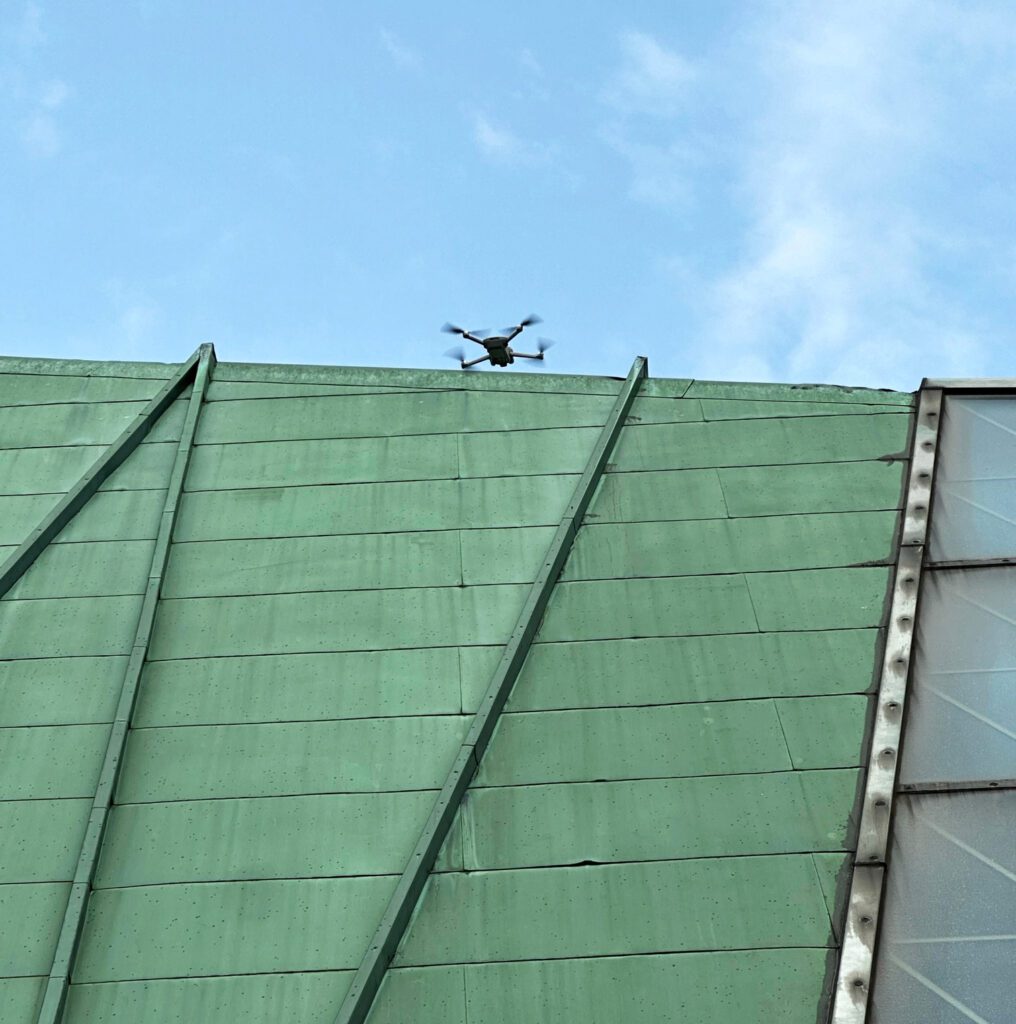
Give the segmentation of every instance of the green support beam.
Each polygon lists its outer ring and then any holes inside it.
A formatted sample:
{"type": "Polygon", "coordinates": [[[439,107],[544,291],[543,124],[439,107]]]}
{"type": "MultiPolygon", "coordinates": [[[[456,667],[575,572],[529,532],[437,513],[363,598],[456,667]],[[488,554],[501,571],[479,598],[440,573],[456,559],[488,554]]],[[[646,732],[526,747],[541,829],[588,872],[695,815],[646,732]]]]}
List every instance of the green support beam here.
{"type": "Polygon", "coordinates": [[[115,467],[121,463],[151,429],[161,412],[193,381],[186,417],[172,469],[141,611],[121,691],[59,935],[53,963],[37,1020],[38,1024],[58,1024],[62,1015],[74,961],[86,913],[88,899],[120,770],[148,648],[186,471],[191,455],[198,419],[215,361],[213,346],[203,344],[139,417],[139,421],[118,440],[31,537],[52,536],[73,516],[115,467]]]}
{"type": "Polygon", "coordinates": [[[212,346],[202,346],[182,366],[132,422],[77,482],[65,496],[0,567],[0,597],[1,599],[31,566],[37,557],[74,517],[101,486],[149,434],[161,416],[195,378],[204,351],[212,346]]]}
{"type": "Polygon", "coordinates": [[[417,905],[421,893],[463,797],[479,765],[536,634],[556,582],[571,549],[576,534],[647,371],[647,359],[638,356],[630,370],[562,518],[488,688],[415,847],[336,1018],[336,1024],[364,1024],[385,973],[417,905]]]}

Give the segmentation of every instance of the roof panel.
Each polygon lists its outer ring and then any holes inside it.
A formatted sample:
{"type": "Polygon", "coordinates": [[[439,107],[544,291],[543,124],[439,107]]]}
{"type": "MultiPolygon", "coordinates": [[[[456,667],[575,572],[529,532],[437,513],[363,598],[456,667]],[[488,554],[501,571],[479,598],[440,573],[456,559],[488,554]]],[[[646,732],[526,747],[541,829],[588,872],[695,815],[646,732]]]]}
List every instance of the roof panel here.
{"type": "Polygon", "coordinates": [[[131,733],[117,797],[118,803],[339,792],[361,792],[439,788],[469,721],[460,716],[428,716],[303,723],[143,729],[131,733]]]}
{"type": "Polygon", "coordinates": [[[794,572],[756,574],[746,577],[761,630],[796,630],[871,627],[881,624],[887,599],[888,568],[859,568],[808,570],[794,572]]]}
{"type": "Polygon", "coordinates": [[[829,941],[829,918],[810,856],[794,855],[651,862],[620,865],[439,874],[430,878],[413,928],[396,957],[396,965],[411,965],[610,955],[670,951],[825,946],[829,941]],[[660,905],[672,907],[679,892],[680,913],[658,913],[660,905]]]}
{"type": "Polygon", "coordinates": [[[36,658],[0,661],[0,726],[45,725],[108,722],[113,720],[118,691],[127,663],[126,656],[113,657],[36,658]]]}
{"type": "Polygon", "coordinates": [[[137,727],[380,717],[398,715],[457,714],[461,709],[458,651],[452,647],[407,650],[219,658],[157,662],[146,665],[134,721],[137,727]]]}
{"type": "Polygon", "coordinates": [[[686,468],[752,466],[869,460],[890,456],[899,457],[906,444],[911,416],[905,413],[885,413],[864,417],[852,416],[781,419],[633,426],[623,431],[611,460],[610,469],[616,471],[682,469],[686,468]]]}
{"type": "MultiPolygon", "coordinates": [[[[120,541],[52,544],[39,554],[35,562],[4,596],[4,601],[69,597],[102,597],[142,593],[146,585],[155,540],[118,540],[120,541]]],[[[16,548],[0,548],[0,560],[6,559],[16,548]]]]}
{"type": "Polygon", "coordinates": [[[577,476],[537,476],[329,485],[282,488],[192,492],[184,496],[175,536],[180,541],[257,537],[328,535],[505,526],[557,525],[578,480],[577,476]]]}
{"type": "Polygon", "coordinates": [[[299,486],[310,484],[346,483],[359,481],[445,479],[457,477],[458,468],[456,435],[425,435],[418,437],[373,438],[296,441],[197,446],[193,454],[186,483],[186,490],[299,486]]]}
{"type": "Polygon", "coordinates": [[[131,634],[138,620],[141,602],[139,596],[80,598],[43,599],[26,601],[0,600],[0,643],[8,659],[115,655],[129,653],[132,640],[131,634]]]}
{"type": "MultiPolygon", "coordinates": [[[[646,705],[759,697],[863,692],[871,689],[877,629],[836,630],[821,632],[758,634],[753,633],[536,644],[532,649],[508,703],[508,711],[646,705]]],[[[465,648],[460,651],[465,708],[476,708],[500,653],[499,648],[465,648]]]]}
{"type": "Polygon", "coordinates": [[[823,402],[861,403],[866,404],[912,407],[915,402],[914,394],[883,389],[873,389],[814,384],[791,384],[741,383],[695,380],[687,391],[688,398],[729,399],[742,401],[823,402]]]}
{"type": "Polygon", "coordinates": [[[809,512],[838,512],[871,509],[896,509],[900,507],[906,461],[866,461],[778,467],[725,468],[718,471],[724,500],[731,516],[762,516],[809,512]]]}
{"type": "Polygon", "coordinates": [[[725,518],[727,512],[716,469],[604,474],[585,518],[589,523],[610,522],[631,522],[725,518]]]}
{"type": "Polygon", "coordinates": [[[74,971],[75,983],[169,977],[194,977],[244,973],[352,968],[358,965],[365,944],[397,879],[382,876],[360,878],[183,884],[97,890],[90,901],[81,950],[74,971]]]}
{"type": "Polygon", "coordinates": [[[482,870],[559,865],[789,853],[811,850],[845,850],[848,829],[841,809],[852,801],[857,787],[857,770],[825,771],[796,771],[539,786],[473,789],[452,835],[462,846],[465,870],[482,870]]]}
{"type": "Polygon", "coordinates": [[[381,874],[399,874],[409,858],[415,838],[433,806],[436,794],[428,791],[411,792],[304,796],[282,799],[213,799],[119,806],[113,810],[95,882],[97,889],[160,883],[381,874]]]}
{"type": "Polygon", "coordinates": [[[475,779],[474,786],[530,785],[552,782],[595,781],[789,770],[792,766],[772,700],[672,705],[664,707],[625,708],[512,714],[502,717],[475,779]]]}
{"type": "Polygon", "coordinates": [[[862,764],[868,699],[865,695],[829,695],[776,700],[776,705],[795,769],[802,770],[819,767],[846,767],[862,764]]]}
{"type": "Polygon", "coordinates": [[[15,882],[46,882],[70,880],[73,876],[91,805],[91,799],[63,799],[53,800],[0,800],[0,883],[15,882]]]}
{"type": "Polygon", "coordinates": [[[336,590],[382,589],[386,588],[458,586],[462,581],[459,537],[456,531],[287,538],[231,540],[178,544],[173,547],[163,589],[164,598],[176,598],[336,590]]]}
{"type": "Polygon", "coordinates": [[[466,969],[469,1020],[486,1024],[516,1024],[521,1021],[551,1020],[560,1024],[659,1024],[676,1019],[700,1024],[729,1021],[739,1024],[814,1024],[821,999],[827,952],[821,949],[777,949],[648,956],[631,956],[474,965],[466,969]]]}
{"type": "Polygon", "coordinates": [[[59,929],[70,886],[61,882],[0,885],[0,920],[17,923],[17,927],[0,928],[0,974],[6,978],[48,974],[59,929]]]}
{"type": "Polygon", "coordinates": [[[43,798],[92,797],[110,729],[107,725],[72,725],[68,726],[0,729],[0,762],[8,767],[0,777],[0,800],[13,800],[43,798]]]}
{"type": "Polygon", "coordinates": [[[757,626],[744,577],[740,575],[562,583],[558,585],[538,635],[540,641],[613,639],[643,636],[667,636],[756,631],[757,626]]]}
{"type": "MultiPolygon", "coordinates": [[[[526,586],[420,588],[401,590],[342,592],[165,601],[160,605],[150,653],[151,660],[236,655],[376,650],[469,644],[495,644],[501,642],[515,621],[526,594],[526,586]]],[[[3,634],[4,620],[0,617],[0,638],[3,634]]]]}
{"type": "Polygon", "coordinates": [[[765,517],[736,520],[708,520],[590,525],[580,532],[561,577],[565,580],[770,571],[850,565],[890,560],[897,511],[765,517]]]}

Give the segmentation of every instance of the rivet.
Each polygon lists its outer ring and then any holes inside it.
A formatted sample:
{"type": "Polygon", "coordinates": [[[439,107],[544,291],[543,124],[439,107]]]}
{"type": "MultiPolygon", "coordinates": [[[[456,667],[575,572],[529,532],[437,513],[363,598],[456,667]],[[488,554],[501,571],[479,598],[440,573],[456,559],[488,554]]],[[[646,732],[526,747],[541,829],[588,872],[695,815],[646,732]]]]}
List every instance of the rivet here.
{"type": "Polygon", "coordinates": [[[864,915],[860,917],[860,923],[865,925],[872,924],[872,919],[869,915],[864,915]]]}
{"type": "Polygon", "coordinates": [[[875,806],[881,808],[887,807],[887,801],[883,798],[875,800],[875,806]]]}
{"type": "Polygon", "coordinates": [[[885,757],[894,757],[895,751],[891,748],[887,748],[882,751],[882,755],[885,757]]]}
{"type": "Polygon", "coordinates": [[[860,988],[864,986],[864,980],[860,978],[855,978],[852,982],[853,987],[860,988]]]}

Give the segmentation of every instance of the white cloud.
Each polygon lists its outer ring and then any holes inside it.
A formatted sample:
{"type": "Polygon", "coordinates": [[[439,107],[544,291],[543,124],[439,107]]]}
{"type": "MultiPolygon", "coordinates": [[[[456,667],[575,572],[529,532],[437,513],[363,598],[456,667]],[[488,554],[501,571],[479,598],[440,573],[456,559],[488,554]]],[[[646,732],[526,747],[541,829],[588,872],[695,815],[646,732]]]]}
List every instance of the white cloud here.
{"type": "Polygon", "coordinates": [[[795,3],[751,37],[754,91],[746,126],[748,144],[733,156],[734,212],[747,223],[733,260],[716,274],[700,276],[698,297],[690,303],[701,319],[697,375],[722,378],[816,380],[914,388],[924,373],[974,375],[985,368],[989,341],[981,317],[960,291],[950,292],[948,267],[977,243],[975,227],[957,232],[919,192],[921,183],[934,179],[943,155],[949,151],[948,84],[929,76],[928,54],[952,45],[965,18],[963,5],[860,2],[843,7],[795,3]]]}
{"type": "Polygon", "coordinates": [[[481,153],[490,160],[503,163],[526,164],[546,163],[551,157],[551,151],[542,144],[525,140],[504,126],[496,124],[482,114],[475,114],[473,118],[473,134],[474,140],[481,153]]]}
{"type": "Polygon", "coordinates": [[[27,154],[36,158],[51,158],[57,155],[62,147],[62,140],[55,119],[47,113],[40,111],[31,115],[22,125],[21,138],[22,145],[27,154]]]}
{"type": "Polygon", "coordinates": [[[622,34],[620,41],[623,57],[622,65],[609,84],[605,94],[607,101],[623,112],[669,115],[679,109],[687,94],[687,87],[695,76],[694,68],[686,58],[662,45],[655,37],[643,32],[629,31],[622,34]]]}
{"type": "Polygon", "coordinates": [[[381,45],[395,64],[404,69],[415,69],[421,66],[422,61],[419,52],[386,29],[382,28],[379,33],[381,45]]]}

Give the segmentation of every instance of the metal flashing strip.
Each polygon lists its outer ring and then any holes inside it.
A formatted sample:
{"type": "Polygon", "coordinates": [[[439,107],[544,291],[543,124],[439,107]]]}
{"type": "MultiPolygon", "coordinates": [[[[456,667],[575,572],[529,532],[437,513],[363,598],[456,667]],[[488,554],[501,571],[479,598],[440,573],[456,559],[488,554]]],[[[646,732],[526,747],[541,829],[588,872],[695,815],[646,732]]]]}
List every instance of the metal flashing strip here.
{"type": "Polygon", "coordinates": [[[912,660],[912,649],[932,497],[942,402],[941,388],[921,389],[915,422],[899,552],[892,592],[862,808],[844,935],[834,993],[831,1024],[863,1024],[867,1015],[879,915],[899,759],[902,724],[912,660]]]}
{"type": "Polygon", "coordinates": [[[922,390],[939,390],[957,394],[992,392],[1000,393],[1016,391],[1016,378],[952,378],[930,379],[926,378],[922,384],[922,390]]]}
{"type": "MultiPolygon", "coordinates": [[[[140,615],[79,856],[60,930],[53,962],[36,1024],[58,1024],[61,1018],[86,912],[88,899],[117,782],[137,696],[141,673],[146,659],[163,576],[166,566],[184,480],[191,453],[198,419],[215,360],[213,346],[206,344],[201,346],[159,398],[173,387],[179,393],[192,376],[193,382],[188,408],[172,469],[140,615]]],[[[151,429],[154,417],[144,431],[151,429]]]]}
{"type": "Polygon", "coordinates": [[[574,539],[643,380],[647,377],[647,359],[637,356],[620,391],[552,541],[492,679],[428,819],[336,1017],[336,1024],[361,1024],[365,1021],[391,960],[405,932],[434,863],[467,788],[478,767],[540,625],[555,584],[570,551],[574,539]]]}
{"type": "Polygon", "coordinates": [[[212,346],[202,346],[180,368],[105,452],[85,473],[54,508],[0,567],[0,597],[4,596],[30,567],[38,556],[72,519],[106,480],[126,459],[147,436],[161,416],[195,377],[203,351],[212,346]]]}

